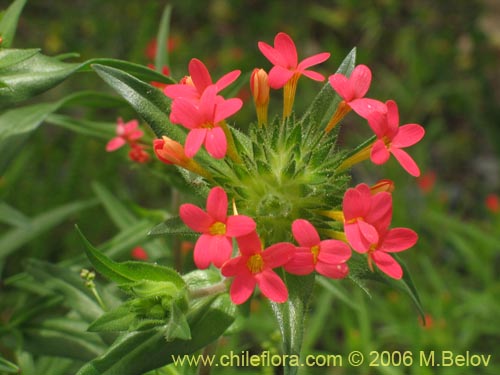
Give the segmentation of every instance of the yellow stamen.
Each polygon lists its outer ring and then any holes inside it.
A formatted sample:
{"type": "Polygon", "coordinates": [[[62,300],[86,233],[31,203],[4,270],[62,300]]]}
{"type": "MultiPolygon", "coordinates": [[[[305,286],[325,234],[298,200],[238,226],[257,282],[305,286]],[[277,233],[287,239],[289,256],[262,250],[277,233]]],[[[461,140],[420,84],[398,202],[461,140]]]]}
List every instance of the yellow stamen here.
{"type": "Polygon", "coordinates": [[[325,132],[328,133],[345,117],[345,115],[351,111],[351,108],[343,99],[339,104],[335,112],[325,129],[325,132]]]}
{"type": "Polygon", "coordinates": [[[295,95],[296,93],[297,83],[301,73],[295,73],[289,81],[285,84],[284,89],[284,98],[283,115],[283,119],[288,118],[291,114],[294,102],[295,95]]]}
{"type": "Polygon", "coordinates": [[[209,233],[212,235],[225,235],[226,231],[226,227],[225,223],[219,222],[215,222],[215,223],[211,225],[209,229],[209,233]]]}
{"type": "Polygon", "coordinates": [[[259,254],[254,254],[248,259],[247,264],[248,269],[252,272],[252,274],[260,273],[263,269],[264,265],[263,257],[259,254]]]}
{"type": "Polygon", "coordinates": [[[316,245],[312,247],[311,248],[310,250],[313,255],[313,263],[316,264],[317,262],[318,257],[320,252],[320,247],[317,245],[316,245]]]}

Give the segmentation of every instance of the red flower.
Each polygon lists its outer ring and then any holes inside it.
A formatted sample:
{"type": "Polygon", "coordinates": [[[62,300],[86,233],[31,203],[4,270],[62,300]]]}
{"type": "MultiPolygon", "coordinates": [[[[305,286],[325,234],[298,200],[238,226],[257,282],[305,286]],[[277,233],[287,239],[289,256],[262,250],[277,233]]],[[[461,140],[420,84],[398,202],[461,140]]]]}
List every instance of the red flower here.
{"type": "Polygon", "coordinates": [[[386,110],[384,103],[370,98],[364,98],[370,86],[372,75],[370,69],[364,65],[359,65],[354,68],[349,78],[340,73],[333,74],[329,78],[329,82],[332,87],[343,100],[339,104],[336,111],[325,130],[327,133],[352,109],[363,118],[367,118],[370,113],[374,111],[383,112],[386,110]]]}
{"type": "Polygon", "coordinates": [[[118,117],[117,122],[116,132],[117,136],[109,141],[106,146],[106,151],[111,152],[116,150],[126,144],[132,144],[136,141],[143,136],[142,130],[138,129],[139,124],[137,120],[132,120],[126,123],[124,123],[122,119],[118,117]]]}
{"type": "Polygon", "coordinates": [[[188,162],[188,159],[184,152],[183,146],[179,143],[163,135],[162,139],[155,139],[153,142],[153,148],[155,153],[159,160],[167,164],[173,164],[183,166],[188,162]]]}
{"type": "Polygon", "coordinates": [[[241,215],[227,216],[228,200],[225,192],[221,187],[216,187],[210,190],[207,200],[207,213],[197,206],[190,204],[183,204],[180,208],[180,216],[184,223],[193,230],[202,234],[197,241],[194,250],[194,261],[197,267],[201,269],[205,269],[212,263],[219,268],[230,258],[232,251],[232,238],[245,235],[255,230],[256,226],[255,222],[249,217],[241,215]]]}
{"type": "Polygon", "coordinates": [[[408,249],[415,245],[418,239],[418,235],[413,230],[406,228],[394,228],[379,234],[379,241],[372,243],[367,251],[369,264],[370,268],[372,268],[372,260],[382,272],[395,279],[401,279],[403,275],[403,271],[400,265],[389,253],[400,252],[408,249]]]}
{"type": "Polygon", "coordinates": [[[137,246],[139,247],[135,247],[131,252],[131,257],[138,260],[146,260],[148,259],[148,255],[146,251],[141,247],[137,246]]]}
{"type": "Polygon", "coordinates": [[[216,95],[218,88],[214,85],[207,87],[201,96],[199,103],[195,103],[191,100],[182,97],[173,101],[170,117],[171,122],[180,124],[190,130],[187,136],[185,144],[185,150],[186,156],[192,158],[198,151],[203,143],[207,151],[212,157],[219,159],[225,156],[227,149],[227,142],[225,133],[219,123],[239,110],[242,106],[242,100],[235,98],[225,100],[221,97],[216,95]]]}
{"type": "Polygon", "coordinates": [[[373,243],[378,243],[379,239],[379,232],[385,231],[390,224],[392,217],[392,197],[390,193],[386,192],[379,192],[373,195],[369,186],[365,184],[359,184],[355,188],[351,188],[346,191],[343,199],[344,231],[347,238],[353,249],[359,252],[366,252],[373,243]]]}
{"type": "Polygon", "coordinates": [[[234,82],[239,76],[241,72],[240,70],[235,70],[223,76],[214,84],[207,68],[200,60],[194,58],[190,60],[189,67],[190,78],[186,77],[178,84],[168,85],[164,90],[165,95],[172,99],[183,98],[197,101],[208,87],[213,85],[217,88],[216,93],[222,90],[234,82]]]}
{"type": "Polygon", "coordinates": [[[129,158],[133,161],[140,163],[145,163],[149,161],[150,157],[148,153],[141,144],[136,143],[132,143],[130,144],[131,148],[129,151],[129,158]]]}
{"type": "Polygon", "coordinates": [[[269,83],[272,88],[277,89],[282,87],[295,75],[303,75],[317,81],[324,81],[324,76],[319,73],[306,69],[325,61],[330,57],[330,53],[320,53],[307,58],[298,63],[298,58],[296,46],[290,36],[285,33],[281,32],[276,35],[273,47],[264,42],[258,42],[258,47],[263,54],[274,66],[269,73],[269,83]]]}
{"type": "MultiPolygon", "coordinates": [[[[164,90],[169,84],[161,82],[151,81],[153,82],[150,82],[152,86],[159,88],[159,89],[164,90]]],[[[163,65],[161,73],[165,76],[170,76],[170,71],[168,67],[163,65]]],[[[152,64],[148,64],[148,67],[153,70],[156,70],[155,66],[152,64]]]]}
{"type": "Polygon", "coordinates": [[[384,164],[389,158],[392,153],[404,169],[411,175],[417,177],[420,175],[420,171],[414,160],[402,149],[414,145],[422,139],[425,133],[424,128],[417,124],[407,124],[399,127],[399,118],[398,107],[394,101],[390,100],[386,102],[387,113],[375,112],[370,113],[367,119],[371,128],[377,136],[377,140],[373,145],[371,151],[371,159],[374,164],[384,164]]]}
{"type": "Polygon", "coordinates": [[[485,202],[485,204],[487,208],[490,212],[495,213],[495,214],[500,212],[500,200],[498,195],[494,194],[490,194],[486,197],[485,202]]]}
{"type": "Polygon", "coordinates": [[[266,297],[275,302],[282,303],[288,299],[288,292],[286,286],[283,281],[272,269],[284,265],[293,255],[296,247],[290,243],[278,243],[271,246],[264,250],[261,242],[256,232],[254,231],[247,235],[237,238],[238,245],[241,255],[228,261],[222,266],[221,271],[222,275],[229,277],[234,277],[230,290],[230,296],[233,303],[240,304],[246,301],[251,295],[256,285],[266,297]]]}
{"type": "Polygon", "coordinates": [[[321,240],[314,226],[308,220],[298,219],[293,222],[292,227],[293,236],[300,245],[292,259],[284,266],[285,270],[290,273],[300,275],[307,275],[315,270],[320,274],[327,277],[338,279],[347,276],[349,269],[346,263],[351,255],[351,250],[348,245],[341,241],[337,240],[321,240]]]}

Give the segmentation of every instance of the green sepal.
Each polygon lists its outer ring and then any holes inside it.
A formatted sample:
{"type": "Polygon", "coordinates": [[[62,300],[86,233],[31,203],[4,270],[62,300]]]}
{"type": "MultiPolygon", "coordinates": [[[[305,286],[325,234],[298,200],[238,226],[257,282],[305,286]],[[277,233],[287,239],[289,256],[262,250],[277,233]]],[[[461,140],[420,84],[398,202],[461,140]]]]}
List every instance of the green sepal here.
{"type": "Polygon", "coordinates": [[[191,340],[191,331],[186,316],[176,304],[172,304],[170,313],[170,317],[168,322],[165,328],[165,332],[164,336],[167,342],[175,341],[175,339],[186,340],[191,340]]]}
{"type": "Polygon", "coordinates": [[[142,280],[159,281],[170,282],[180,289],[185,287],[185,283],[181,276],[173,269],[155,264],[142,262],[128,261],[119,263],[112,260],[96,249],[92,246],[77,227],[77,230],[81,237],[85,245],[85,252],[90,261],[97,271],[104,276],[120,285],[142,280]]]}
{"type": "Polygon", "coordinates": [[[127,331],[136,319],[136,313],[131,311],[127,303],[121,305],[115,309],[109,311],[100,316],[100,317],[91,323],[87,329],[90,332],[112,332],[127,331]]]}

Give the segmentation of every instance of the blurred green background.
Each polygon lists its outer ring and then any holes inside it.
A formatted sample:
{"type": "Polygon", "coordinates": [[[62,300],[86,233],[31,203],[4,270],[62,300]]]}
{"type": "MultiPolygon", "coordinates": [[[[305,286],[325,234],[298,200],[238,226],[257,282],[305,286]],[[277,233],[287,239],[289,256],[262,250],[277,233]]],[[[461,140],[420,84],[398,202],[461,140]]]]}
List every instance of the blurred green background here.
{"type": "MultiPolygon", "coordinates": [[[[326,75],[332,74],[352,47],[357,46],[358,60],[372,69],[373,79],[369,96],[382,100],[395,99],[399,106],[401,123],[420,123],[426,128],[426,138],[411,150],[424,175],[417,180],[405,175],[394,160],[377,169],[367,162],[353,169],[354,182],[374,182],[380,178],[392,178],[396,184],[393,226],[412,227],[421,237],[416,247],[402,255],[412,274],[429,321],[425,327],[419,323],[417,311],[407,297],[382,285],[370,285],[371,299],[354,285],[345,282],[338,288],[349,298],[346,302],[333,293],[328,283],[318,285],[306,334],[305,350],[312,353],[347,353],[352,350],[426,351],[452,350],[457,354],[472,353],[493,354],[490,366],[477,368],[444,367],[438,368],[403,367],[307,368],[304,373],[333,374],[499,374],[500,368],[500,280],[500,212],[491,202],[500,192],[500,3],[494,0],[420,1],[393,0],[283,1],[183,0],[170,2],[173,6],[170,39],[170,70],[176,80],[187,74],[187,62],[194,56],[204,61],[215,78],[235,68],[249,73],[254,67],[271,67],[257,49],[257,40],[271,43],[277,31],[286,31],[296,42],[300,58],[322,51],[332,52],[332,57],[319,68],[326,75]]],[[[0,198],[20,215],[32,218],[60,205],[96,197],[96,181],[120,201],[131,205],[133,213],[153,217],[157,211],[142,212],[143,208],[166,211],[175,199],[167,186],[148,171],[127,162],[125,152],[105,153],[105,140],[86,137],[47,124],[31,135],[0,180],[0,198]]],[[[151,49],[165,1],[77,0],[70,2],[58,0],[29,1],[20,19],[15,48],[41,47],[47,56],[78,51],[81,61],[95,57],[113,57],[143,64],[152,63],[151,49]]],[[[102,205],[96,205],[71,215],[60,224],[23,243],[0,263],[2,280],[23,271],[23,259],[30,257],[58,262],[82,255],[82,246],[72,226],[77,222],[94,243],[103,243],[118,230],[102,205]]],[[[258,302],[242,333],[227,338],[221,350],[251,350],[257,352],[280,347],[269,308],[258,302]]],[[[51,101],[83,88],[111,91],[94,73],[80,73],[32,101],[51,101]]],[[[346,118],[341,136],[342,147],[354,146],[371,133],[361,120],[352,115],[346,118]]],[[[70,115],[113,123],[119,115],[127,120],[135,116],[130,109],[85,112],[73,110],[70,115]]],[[[8,321],[19,302],[17,292],[4,285],[0,291],[0,321],[8,321]]],[[[305,108],[321,85],[301,79],[295,108],[299,112],[305,108]]],[[[246,99],[246,107],[234,120],[243,127],[255,118],[246,85],[239,94],[246,99]]],[[[153,260],[172,261],[172,254],[152,253],[153,260]]],[[[12,222],[0,223],[0,233],[10,233],[12,222]]],[[[272,97],[279,114],[280,93],[272,97]]],[[[9,5],[9,1],[0,1],[0,9],[9,5]]],[[[191,266],[187,259],[182,266],[186,271],[191,266]]],[[[274,373],[269,368],[256,373],[274,373]]],[[[9,352],[0,345],[0,352],[9,352]]]]}

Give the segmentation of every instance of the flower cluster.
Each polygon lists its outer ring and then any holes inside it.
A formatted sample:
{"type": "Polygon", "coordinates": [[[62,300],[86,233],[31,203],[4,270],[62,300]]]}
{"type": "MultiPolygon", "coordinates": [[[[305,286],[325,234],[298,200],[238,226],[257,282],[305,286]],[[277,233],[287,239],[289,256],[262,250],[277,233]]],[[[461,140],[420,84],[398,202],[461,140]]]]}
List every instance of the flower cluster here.
{"type": "MultiPolygon", "coordinates": [[[[230,297],[237,305],[248,300],[257,285],[264,296],[277,303],[288,300],[286,274],[302,276],[313,273],[333,279],[344,279],[350,272],[348,260],[366,256],[369,270],[376,272],[374,265],[384,274],[395,279],[403,278],[403,270],[392,254],[415,246],[418,236],[410,228],[391,228],[393,181],[383,180],[372,186],[363,183],[349,189],[347,171],[354,165],[369,158],[376,166],[385,163],[392,155],[411,176],[419,176],[420,171],[416,163],[404,149],[420,141],[424,135],[424,128],[417,124],[400,125],[398,107],[392,99],[385,102],[366,97],[373,75],[367,66],[353,64],[328,77],[328,82],[318,96],[329,90],[328,97],[337,97],[332,103],[336,108],[312,108],[301,120],[291,115],[298,81],[301,75],[316,81],[325,81],[324,75],[309,68],[327,60],[331,54],[322,52],[299,61],[295,43],[286,33],[277,33],[272,46],[260,41],[257,47],[273,65],[269,72],[259,68],[254,69],[250,77],[250,86],[257,115],[257,126],[251,126],[248,136],[234,130],[225,121],[241,109],[243,102],[237,98],[225,98],[219,93],[240,77],[240,70],[232,71],[214,82],[206,66],[199,59],[192,59],[188,65],[189,75],[163,89],[166,96],[172,99],[170,121],[187,129],[185,141],[164,136],[154,141],[153,149],[160,160],[192,172],[209,191],[205,210],[190,203],[182,204],[178,213],[183,222],[200,235],[194,247],[194,263],[200,270],[215,266],[224,277],[231,278],[230,297]],[[351,110],[364,119],[375,135],[350,154],[339,153],[335,146],[336,133],[332,131],[351,110]],[[268,116],[270,90],[283,88],[283,115],[271,121],[268,116]],[[229,196],[232,200],[233,215],[228,215],[229,196]],[[332,114],[328,121],[325,113],[332,114]]],[[[324,103],[322,98],[312,103],[324,103]]]]}
{"type": "Polygon", "coordinates": [[[117,123],[116,132],[117,136],[109,141],[106,146],[106,151],[111,152],[116,150],[126,145],[130,146],[129,154],[129,158],[133,161],[140,163],[146,163],[149,159],[149,155],[145,149],[145,146],[140,143],[140,140],[144,135],[143,131],[139,129],[139,123],[135,119],[125,123],[123,122],[122,118],[118,118],[117,123]]]}

